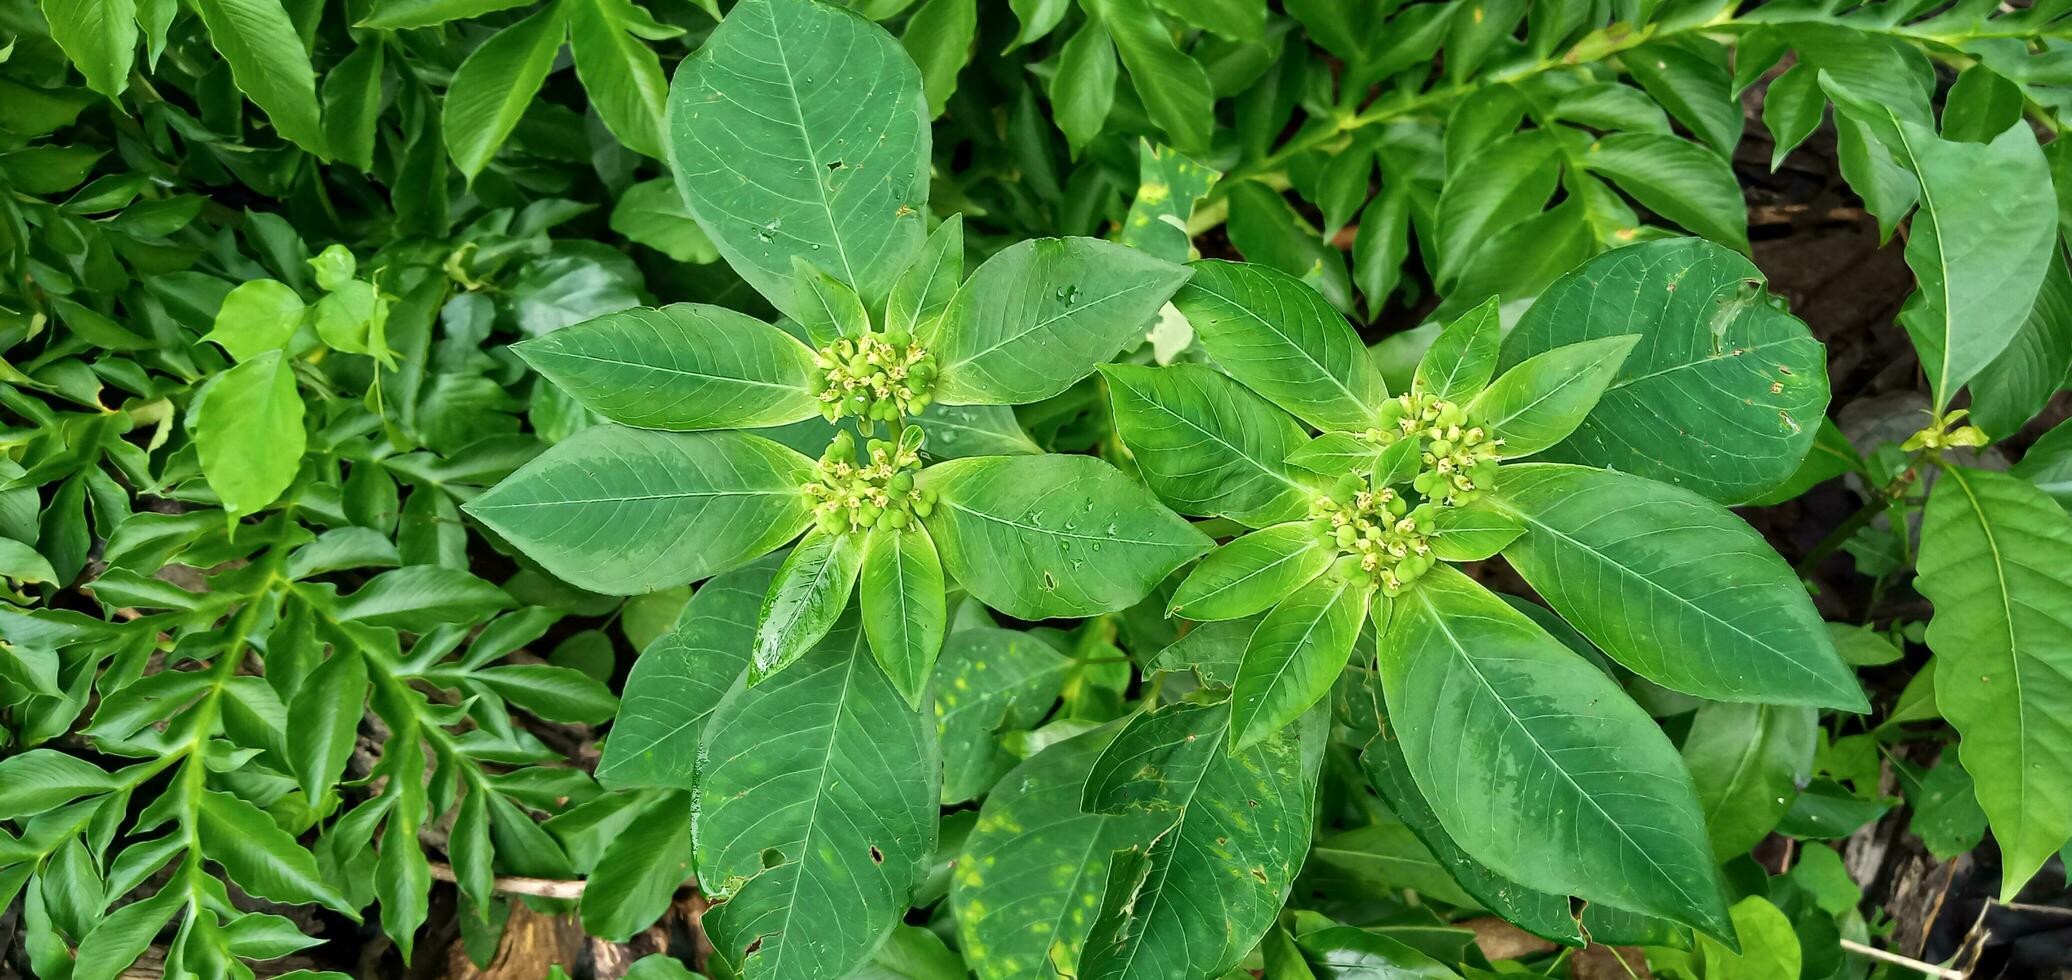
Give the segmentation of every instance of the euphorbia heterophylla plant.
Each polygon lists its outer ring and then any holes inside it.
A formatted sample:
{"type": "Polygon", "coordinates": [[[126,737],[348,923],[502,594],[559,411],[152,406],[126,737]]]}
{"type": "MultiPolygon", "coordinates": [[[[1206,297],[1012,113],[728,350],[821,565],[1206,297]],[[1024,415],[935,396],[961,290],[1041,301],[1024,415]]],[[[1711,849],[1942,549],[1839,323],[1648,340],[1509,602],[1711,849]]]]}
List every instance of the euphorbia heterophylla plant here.
{"type": "MultiPolygon", "coordinates": [[[[629,595],[726,574],[712,609],[743,582],[762,595],[748,649],[707,649],[712,669],[740,679],[700,715],[693,844],[715,947],[751,976],[845,976],[898,921],[931,862],[943,780],[934,714],[959,704],[936,673],[953,590],[1023,621],[1093,616],[1134,607],[1171,579],[1168,615],[1197,623],[1153,666],[1200,677],[1178,700],[1148,688],[1144,710],[1038,753],[1020,792],[991,795],[960,860],[951,895],[965,949],[988,976],[1027,975],[1044,963],[1081,977],[1215,977],[1239,963],[1279,915],[1308,849],[1334,688],[1365,740],[1368,778],[1429,849],[1475,869],[1476,900],[1549,938],[1671,943],[1685,926],[1735,941],[1691,778],[1672,743],[1604,668],[1548,631],[1553,614],[1499,597],[1453,566],[1503,555],[1579,635],[1641,678],[1703,698],[1862,709],[1864,699],[1791,571],[1724,504],[1764,492],[1794,471],[1827,398],[1820,346],[1763,294],[1743,257],[1690,239],[1613,251],[1549,288],[1504,341],[1495,299],[1451,323],[1394,396],[1350,325],[1310,284],[1263,266],[1212,260],[1181,266],[1128,246],[1090,238],[1036,239],[1001,247],[966,277],[963,225],[953,216],[924,236],[927,134],[919,75],[892,38],[862,18],[807,0],[743,0],[677,74],[670,102],[671,160],[685,203],[724,256],[786,316],[777,324],[697,303],[606,315],[515,346],[519,356],[606,423],[571,436],[468,505],[468,511],[557,576],[595,591],[629,595]],[[1055,397],[1099,369],[1136,479],[1092,455],[958,455],[930,445],[940,406],[1016,406],[1055,397]],[[1200,354],[1167,366],[1109,363],[1170,304],[1193,329],[1200,354]],[[1018,881],[1063,870],[1087,886],[1015,894],[1018,881]],[[1215,551],[1208,528],[1250,527],[1215,551]]],[[[599,771],[640,786],[644,764],[613,742],[599,771]]]]}
{"type": "Polygon", "coordinates": [[[1817,412],[1826,399],[1820,351],[1803,326],[1772,307],[1737,254],[1692,239],[1615,250],[1556,283],[1522,319],[1505,348],[1493,299],[1450,324],[1425,353],[1408,391],[1392,398],[1349,325],[1303,282],[1263,266],[1203,261],[1175,299],[1222,373],[1202,365],[1104,366],[1119,432],[1151,489],[1181,512],[1252,526],[1196,565],[1172,595],[1171,613],[1205,623],[1161,658],[1229,691],[1228,701],[1141,716],[1109,743],[1084,791],[1087,808],[1109,813],[1156,806],[1174,778],[1218,764],[1202,754],[1220,744],[1243,760],[1314,710],[1342,680],[1366,622],[1376,625],[1382,735],[1365,752],[1371,779],[1436,854],[1466,852],[1495,882],[1477,899],[1553,939],[1578,937],[1567,909],[1535,911],[1525,896],[1578,896],[1608,908],[1734,936],[1697,801],[1675,747],[1608,674],[1541,626],[1546,611],[1502,599],[1451,565],[1502,555],[1579,634],[1632,672],[1667,688],[1708,698],[1864,710],[1867,703],[1792,570],[1722,504],[1688,488],[1607,467],[1607,452],[1646,452],[1658,477],[1696,483],[1717,469],[1707,452],[1653,452],[1668,437],[1706,444],[1735,434],[1690,435],[1686,416],[1747,428],[1743,455],[1756,460],[1806,437],[1793,412],[1817,412]],[[1602,427],[1644,397],[1648,420],[1602,427]],[[1610,446],[1582,438],[1600,430],[1618,436],[1610,446]]]}

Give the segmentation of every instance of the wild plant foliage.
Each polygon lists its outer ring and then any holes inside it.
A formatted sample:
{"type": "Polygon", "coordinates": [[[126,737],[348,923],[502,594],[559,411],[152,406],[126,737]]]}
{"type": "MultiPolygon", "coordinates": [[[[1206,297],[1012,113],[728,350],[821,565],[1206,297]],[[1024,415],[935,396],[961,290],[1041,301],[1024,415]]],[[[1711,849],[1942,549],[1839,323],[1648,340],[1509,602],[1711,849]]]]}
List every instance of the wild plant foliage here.
{"type": "MultiPolygon", "coordinates": [[[[1491,914],[1544,941],[1508,965],[1544,970],[1587,943],[1640,947],[1657,977],[1853,977],[1886,926],[1828,843],[1896,810],[1880,781],[1896,778],[1925,852],[1995,857],[2003,901],[2052,878],[2072,816],[2072,429],[2045,429],[2072,365],[2064,174],[2061,4],[1494,2],[803,0],[349,0],[15,1],[0,56],[0,320],[6,447],[0,466],[0,907],[9,963],[42,978],[112,978],[147,957],[174,976],[331,975],[445,962],[444,935],[486,963],[512,914],[571,914],[600,939],[634,938],[696,889],[713,977],[1489,977],[1501,971],[1464,923],[1491,914]],[[1757,90],[1772,166],[1829,139],[1840,176],[1916,279],[1899,313],[1927,412],[1889,439],[1845,436],[1827,348],[1751,261],[1743,105],[1757,90]],[[1762,515],[1815,489],[1860,508],[1801,542],[1762,515]],[[1864,588],[1821,591],[1842,550],[1864,588]]],[[[652,956],[631,976],[687,976],[677,958],[652,956]]]]}

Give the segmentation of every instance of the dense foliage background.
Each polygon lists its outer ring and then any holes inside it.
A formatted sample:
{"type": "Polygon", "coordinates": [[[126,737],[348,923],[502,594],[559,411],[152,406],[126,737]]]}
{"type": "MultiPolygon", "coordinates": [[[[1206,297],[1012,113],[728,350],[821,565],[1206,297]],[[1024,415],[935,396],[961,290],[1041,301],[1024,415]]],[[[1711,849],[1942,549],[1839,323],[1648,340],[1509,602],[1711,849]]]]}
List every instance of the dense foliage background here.
{"type": "MultiPolygon", "coordinates": [[[[798,234],[773,212],[708,235],[677,188],[668,82],[734,5],[711,0],[0,0],[0,415],[0,576],[0,976],[273,975],[303,969],[359,976],[729,976],[753,945],[714,953],[703,926],[715,863],[747,869],[758,855],[693,853],[701,727],[745,663],[775,559],[655,592],[548,570],[462,506],[603,419],[510,346],[630,308],[694,301],[773,321],[769,270],[737,246],[798,234]]],[[[2072,367],[2071,156],[2062,140],[2072,3],[1680,0],[858,0],[916,64],[926,97],[925,225],[960,214],[965,269],[1034,236],[1106,237],[1164,259],[1237,258],[1299,278],[1355,326],[1391,392],[1403,392],[1441,325],[1488,308],[1508,329],[1549,296],[1545,317],[1773,330],[1800,370],[1663,425],[1639,368],[1592,415],[1599,465],[1665,480],[1730,505],[1794,565],[1869,699],[1869,712],[1697,699],[1599,661],[1681,751],[1728,889],[1740,949],[1669,922],[1581,921],[1622,949],[1563,946],[1494,917],[1489,874],[1400,807],[1372,758],[1372,686],[1347,682],[1310,720],[1315,825],[1294,841],[1292,895],[1264,935],[1216,936],[1251,974],[1279,978],[1540,975],[1736,978],[1915,976],[1864,949],[2010,978],[2069,971],[2065,843],[2072,830],[2072,435],[2061,390],[2072,367]],[[1739,297],[1712,309],[1642,310],[1689,278],[1739,297]],[[1584,264],[1611,249],[1653,241],[1671,273],[1584,264]]],[[[1073,738],[1215,679],[1215,631],[1166,616],[1178,575],[1141,603],[1090,618],[1048,618],[955,593],[913,746],[885,746],[887,782],[939,750],[941,808],[892,927],[855,975],[924,978],[1074,975],[1090,920],[1031,939],[1002,904],[1047,888],[1104,908],[1099,878],[1038,885],[1145,815],[1084,812],[1055,774],[1086,771],[1101,744],[1073,738]],[[1061,822],[1050,852],[998,841],[1043,818],[1061,822]],[[1027,863],[1002,884],[956,881],[997,859],[1027,863]]],[[[1027,403],[937,410],[922,421],[938,457],[1078,453],[1155,483],[1109,370],[1027,403]]],[[[1202,364],[1201,317],[1166,305],[1115,358],[1129,365],[1202,364]]],[[[816,419],[766,433],[818,457],[830,431],[816,419]]],[[[1579,599],[1654,631],[1637,592],[1579,599]]],[[[799,732],[731,727],[742,757],[799,732]]],[[[1475,573],[1497,591],[1536,592],[1493,564],[1475,573]]],[[[831,958],[769,975],[844,975],[831,958]]],[[[1103,976],[1163,975],[1112,961],[1103,976]]]]}

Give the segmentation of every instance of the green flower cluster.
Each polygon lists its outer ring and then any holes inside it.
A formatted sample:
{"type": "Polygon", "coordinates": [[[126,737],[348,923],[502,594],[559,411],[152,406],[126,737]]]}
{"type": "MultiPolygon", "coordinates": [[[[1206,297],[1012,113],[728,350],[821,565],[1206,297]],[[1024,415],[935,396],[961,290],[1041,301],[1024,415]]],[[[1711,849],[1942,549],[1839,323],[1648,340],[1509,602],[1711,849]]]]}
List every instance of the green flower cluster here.
{"type": "Polygon", "coordinates": [[[1408,437],[1423,440],[1419,458],[1421,464],[1412,484],[1417,493],[1429,500],[1449,505],[1465,504],[1494,486],[1502,439],[1491,437],[1483,427],[1473,424],[1463,405],[1423,392],[1410,392],[1383,404],[1377,428],[1369,430],[1365,437],[1388,446],[1408,437]]]}
{"type": "Polygon", "coordinates": [[[1437,561],[1426,538],[1433,529],[1432,511],[1436,505],[1428,502],[1413,506],[1392,487],[1366,487],[1358,476],[1346,475],[1331,491],[1312,500],[1311,516],[1317,530],[1341,552],[1331,573],[1349,579],[1365,579],[1369,587],[1380,587],[1385,594],[1393,597],[1424,573],[1437,561]]]}
{"type": "Polygon", "coordinates": [[[927,407],[936,376],[933,359],[906,331],[898,329],[841,338],[816,353],[811,382],[817,391],[823,417],[830,422],[849,415],[865,421],[867,431],[871,423],[896,421],[899,417],[916,415],[927,407]]]}
{"type": "Polygon", "coordinates": [[[814,502],[814,518],[820,530],[831,535],[882,527],[899,530],[933,511],[935,492],[915,486],[915,475],[920,468],[918,428],[909,428],[898,444],[872,438],[866,441],[864,455],[858,459],[855,438],[847,431],[838,432],[816,466],[814,480],[805,484],[802,491],[814,502]]]}

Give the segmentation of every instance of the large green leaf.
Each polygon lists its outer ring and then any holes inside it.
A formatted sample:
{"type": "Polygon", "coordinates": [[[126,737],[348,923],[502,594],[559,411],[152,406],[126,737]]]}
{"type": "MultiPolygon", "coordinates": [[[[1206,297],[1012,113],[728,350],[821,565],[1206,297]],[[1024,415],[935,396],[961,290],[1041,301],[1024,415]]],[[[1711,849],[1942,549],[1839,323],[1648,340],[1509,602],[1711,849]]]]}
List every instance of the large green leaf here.
{"type": "Polygon", "coordinates": [[[1308,521],[1295,521],[1269,527],[1240,537],[1211,552],[1194,568],[1175,591],[1168,605],[1168,614],[1203,621],[1232,620],[1264,612],[1299,587],[1320,575],[1338,554],[1335,545],[1308,521]]]}
{"type": "Polygon", "coordinates": [[[1717,700],[1758,701],[1864,711],[1869,706],[1797,577],[1759,533],[1718,503],[1687,490],[1624,473],[1563,464],[1523,464],[1501,468],[1491,503],[1525,523],[1527,531],[1503,551],[1515,568],[1563,618],[1619,663],[1670,689],[1717,700]]]}
{"type": "Polygon", "coordinates": [[[1165,132],[1168,142],[1183,152],[1198,154],[1207,153],[1215,121],[1214,92],[1203,66],[1176,45],[1172,32],[1147,0],[1091,0],[1086,10],[1106,29],[1130,74],[1133,86],[1152,120],[1165,132]]]}
{"type": "Polygon", "coordinates": [[[940,768],[934,726],[910,708],[876,665],[853,613],[814,650],[782,672],[752,687],[738,682],[709,718],[703,746],[693,835],[699,881],[706,894],[725,901],[708,912],[703,923],[716,949],[740,974],[768,978],[840,978],[854,970],[899,920],[927,869],[935,844],[940,768]]]}
{"type": "Polygon", "coordinates": [[[1996,440],[2013,435],[2048,403],[2072,373],[2072,278],[2062,249],[2054,249],[2044,281],[2028,316],[2009,344],[1981,373],[1993,383],[1973,388],[1968,420],[1996,440]]]}
{"type": "Polygon", "coordinates": [[[2028,317],[2055,250],[2058,224],[2048,163],[2031,130],[2019,121],[1988,144],[1943,140],[1924,122],[1903,118],[1893,105],[1869,102],[1831,77],[1822,78],[1839,111],[1865,126],[1917,180],[1921,204],[1910,227],[1905,255],[1919,288],[1899,317],[1918,351],[1939,411],[2008,346],[2028,317]]]}
{"type": "Polygon", "coordinates": [[[1388,729],[1379,682],[1368,676],[1351,699],[1356,734],[1364,740],[1360,756],[1361,769],[1389,809],[1412,832],[1457,885],[1481,905],[1526,930],[1565,945],[1582,945],[1583,937],[1566,896],[1533,890],[1494,872],[1467,853],[1443,825],[1413,777],[1397,735],[1388,729]]]}
{"type": "Polygon", "coordinates": [[[1366,621],[1371,592],[1364,583],[1326,573],[1297,589],[1269,610],[1249,640],[1235,680],[1232,695],[1230,744],[1234,752],[1249,748],[1285,727],[1328,694],[1347,664],[1362,624],[1366,621]]]}
{"type": "Polygon", "coordinates": [[[729,309],[699,304],[676,304],[656,309],[638,309],[602,316],[512,346],[525,361],[587,408],[624,425],[669,430],[767,427],[797,422],[820,414],[809,376],[814,369],[813,351],[780,329],[729,309]]]}
{"type": "Polygon", "coordinates": [[[1740,249],[1747,250],[1747,207],[1737,178],[1727,159],[1707,148],[1672,135],[1653,133],[1614,133],[1589,141],[1577,160],[1581,167],[1609,179],[1652,211],[1702,236],[1740,249]]]}
{"type": "Polygon", "coordinates": [[[49,27],[50,36],[85,77],[90,88],[112,99],[118,97],[127,86],[138,36],[135,0],[41,0],[40,7],[49,27]]]}
{"type": "Polygon", "coordinates": [[[949,461],[923,471],[919,484],[934,489],[940,497],[926,524],[951,575],[982,603],[1024,620],[1093,615],[1133,606],[1178,566],[1208,550],[1212,540],[1156,502],[1143,488],[1101,460],[1072,454],[1014,457],[975,457],[949,461]]]}
{"type": "Polygon", "coordinates": [[[858,585],[864,627],[875,657],[908,702],[916,708],[943,643],[947,617],[944,575],[938,551],[924,526],[911,525],[903,529],[879,527],[869,531],[858,585]]]}
{"type": "Polygon", "coordinates": [[[322,157],[326,152],[313,71],[308,52],[281,0],[198,0],[193,4],[207,28],[209,40],[228,65],[237,89],[261,108],[281,136],[322,157]]]}
{"type": "Polygon", "coordinates": [[[610,788],[693,789],[698,748],[707,719],[749,663],[755,622],[778,560],[771,556],[712,578],[686,604],[675,628],[643,648],[627,677],[617,715],[596,770],[597,781],[610,788]]]}
{"type": "Polygon", "coordinates": [[[1682,761],[1655,723],[1605,675],[1490,592],[1443,564],[1395,601],[1381,649],[1381,676],[1390,718],[1412,776],[1446,830],[1473,858],[1530,888],[1685,922],[1717,935],[1732,937],[1723,889],[1705,839],[1703,818],[1682,761]]]}
{"type": "Polygon", "coordinates": [[[677,69],[668,101],[669,160],[690,211],[738,273],[780,308],[792,302],[793,257],[806,257],[874,301],[882,298],[921,241],[928,193],[930,134],[920,75],[897,41],[875,25],[843,9],[811,0],[745,0],[732,8],[702,48],[677,69]]]}
{"type": "Polygon", "coordinates": [[[1188,317],[1203,345],[1223,368],[1248,387],[1317,428],[1361,431],[1372,423],[1375,409],[1387,391],[1364,345],[1342,315],[1314,289],[1294,277],[1265,266],[1221,261],[1194,262],[1194,277],[1172,297],[1175,305],[1188,317]]]}
{"type": "Polygon", "coordinates": [[[955,804],[983,796],[1016,762],[999,740],[1004,733],[1034,727],[1056,702],[1073,662],[1040,639],[1024,632],[987,626],[960,629],[948,639],[934,673],[935,722],[944,754],[943,803],[955,804]]]}
{"type": "Polygon", "coordinates": [[[1021,980],[1053,970],[1070,971],[1076,965],[1106,886],[1111,852],[1147,840],[1167,823],[1154,814],[1106,815],[1081,811],[1081,794],[1088,770],[1120,727],[1110,726],[1049,746],[1014,769],[987,798],[953,868],[950,900],[966,962],[981,980],[1021,980]]]}
{"type": "Polygon", "coordinates": [[[194,407],[195,442],[203,472],[227,512],[234,516],[254,513],[275,501],[299,472],[306,443],[305,412],[288,356],[273,349],[240,364],[208,381],[194,407]]]}
{"type": "Polygon", "coordinates": [[[1115,364],[1101,367],[1110,395],[1116,432],[1133,455],[1140,474],[1163,501],[1183,513],[1202,517],[1224,516],[1256,528],[1305,517],[1311,493],[1289,473],[1284,460],[1307,441],[1300,424],[1226,375],[1205,366],[1181,364],[1164,367],[1115,364]]]}
{"type": "Polygon", "coordinates": [[[677,586],[735,567],[788,541],[810,524],[810,511],[801,487],[812,476],[812,461],[767,439],[739,432],[661,433],[600,424],[559,443],[465,506],[465,510],[561,579],[592,591],[628,595],[677,586]]]}
{"type": "Polygon", "coordinates": [[[1926,638],[1935,655],[1935,703],[1962,736],[1957,749],[2002,852],[2002,900],[2010,900],[2072,833],[2072,564],[2072,519],[2040,491],[2013,476],[1945,466],[1928,502],[1923,520],[1918,585],[1935,606],[1926,638]]]}
{"type": "Polygon", "coordinates": [[[1695,784],[1716,859],[1723,862],[1746,853],[1766,836],[1787,813],[1800,785],[1811,778],[1819,724],[1818,713],[1809,707],[1714,702],[1702,705],[1695,714],[1681,750],[1695,784]]]}
{"type": "Polygon", "coordinates": [[[1641,337],[1590,414],[1573,434],[1545,454],[1547,460],[1605,466],[1677,484],[1729,503],[1745,501],[1788,479],[1808,452],[1829,398],[1824,348],[1808,329],[1761,288],[1762,275],[1745,256],[1697,238],[1642,243],[1608,252],[1560,278],[1541,295],[1504,342],[1507,365],[1579,341],[1629,334],[1641,337]]]}
{"type": "Polygon", "coordinates": [[[562,5],[557,2],[504,29],[475,48],[454,72],[443,105],[442,135],[448,152],[465,177],[471,180],[486,167],[534,101],[561,48],[566,34],[566,21],[562,5]]]}
{"type": "Polygon", "coordinates": [[[561,0],[569,12],[569,41],[575,67],[593,111],[622,145],[648,157],[661,158],[665,155],[662,131],[669,88],[656,53],[648,41],[675,37],[682,30],[659,23],[648,11],[629,0],[561,0]]]}
{"type": "Polygon", "coordinates": [[[1083,807],[1094,812],[1123,813],[1144,810],[1162,815],[1170,825],[1152,838],[1112,852],[1103,900],[1080,959],[1078,976],[1087,979],[1214,977],[1238,963],[1274,921],[1307,854],[1315,812],[1316,775],[1326,735],[1326,713],[1318,710],[1254,747],[1233,754],[1224,750],[1231,709],[1227,701],[1213,705],[1178,705],[1132,718],[1102,753],[1085,782],[1083,807]]]}
{"type": "Polygon", "coordinates": [[[1163,304],[1188,276],[1188,269],[1125,246],[1090,238],[1050,238],[1021,241],[1000,251],[975,270],[921,341],[935,356],[940,376],[935,396],[948,404],[1022,404],[1058,395],[1142,335],[1163,304]]]}

